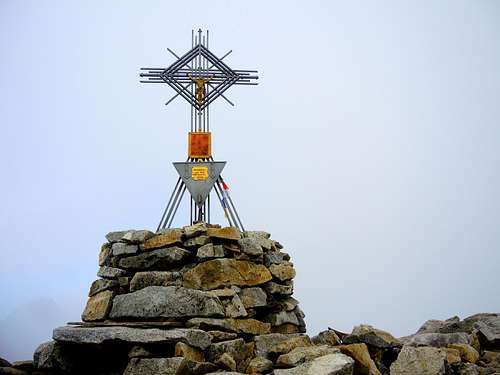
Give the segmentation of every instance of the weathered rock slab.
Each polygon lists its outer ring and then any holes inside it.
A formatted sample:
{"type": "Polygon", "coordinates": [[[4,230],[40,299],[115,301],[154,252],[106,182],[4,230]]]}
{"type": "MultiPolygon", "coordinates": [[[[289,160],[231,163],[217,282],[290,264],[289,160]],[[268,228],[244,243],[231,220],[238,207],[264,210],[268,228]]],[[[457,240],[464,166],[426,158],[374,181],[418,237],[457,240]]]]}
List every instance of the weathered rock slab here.
{"type": "Polygon", "coordinates": [[[185,260],[190,256],[190,252],[184,249],[174,246],[175,247],[163,248],[154,250],[139,254],[139,255],[127,257],[120,260],[119,263],[120,267],[127,269],[132,269],[147,270],[152,269],[157,270],[168,269],[174,264],[179,263],[185,260]]]}
{"type": "Polygon", "coordinates": [[[486,339],[490,344],[500,344],[500,316],[490,316],[492,317],[487,317],[481,320],[476,322],[474,326],[486,339]]]}
{"type": "Polygon", "coordinates": [[[289,369],[278,369],[274,371],[274,375],[353,375],[354,360],[347,356],[341,353],[334,353],[319,357],[309,362],[307,362],[297,367],[289,369]]]}
{"type": "Polygon", "coordinates": [[[458,332],[456,333],[423,333],[414,335],[407,340],[404,345],[415,346],[446,347],[451,344],[470,344],[470,340],[468,335],[463,332],[458,332]]]}
{"type": "Polygon", "coordinates": [[[306,336],[302,334],[288,334],[272,333],[270,334],[266,334],[257,336],[254,338],[255,344],[255,355],[264,358],[269,359],[269,354],[272,348],[279,344],[296,337],[306,336]]]}
{"type": "Polygon", "coordinates": [[[385,331],[375,328],[369,325],[360,325],[355,327],[354,326],[352,333],[344,339],[344,343],[348,344],[357,343],[363,343],[379,348],[386,348],[398,346],[403,345],[396,338],[389,333],[385,331]]]}
{"type": "Polygon", "coordinates": [[[413,347],[405,345],[399,354],[396,360],[390,367],[390,375],[441,375],[445,374],[445,355],[442,350],[432,347],[413,347]]]}
{"type": "Polygon", "coordinates": [[[339,349],[325,345],[318,346],[298,347],[289,352],[278,357],[276,364],[282,367],[294,367],[322,356],[335,353],[339,353],[339,349]]]}
{"type": "Polygon", "coordinates": [[[254,335],[262,335],[270,332],[270,324],[261,322],[261,321],[254,319],[230,319],[196,318],[192,318],[186,322],[186,326],[203,329],[219,329],[231,331],[237,333],[242,333],[254,335]]]}
{"type": "Polygon", "coordinates": [[[160,248],[178,244],[182,243],[181,239],[182,235],[182,231],[178,229],[168,229],[162,233],[154,236],[150,238],[141,246],[142,250],[148,250],[160,248]]]}
{"type": "Polygon", "coordinates": [[[113,279],[124,276],[126,275],[126,271],[118,268],[111,267],[105,266],[101,266],[97,274],[98,277],[105,278],[113,279]]]}
{"type": "Polygon", "coordinates": [[[150,286],[179,286],[182,282],[182,275],[180,272],[164,271],[147,271],[143,272],[139,272],[135,273],[135,274],[130,282],[130,291],[133,292],[144,288],[150,286]]]}
{"type": "Polygon", "coordinates": [[[215,259],[201,263],[185,273],[183,277],[183,286],[195,289],[210,290],[233,285],[242,287],[247,286],[256,286],[267,282],[272,278],[271,274],[265,266],[247,261],[240,261],[233,259],[215,259]]]}
{"type": "Polygon", "coordinates": [[[119,242],[115,243],[113,243],[112,248],[112,252],[113,256],[126,255],[135,254],[137,253],[139,249],[138,245],[119,242]]]}
{"type": "Polygon", "coordinates": [[[202,330],[183,328],[179,328],[166,330],[153,328],[149,329],[122,327],[92,327],[86,328],[65,326],[57,328],[53,331],[53,339],[60,342],[67,342],[79,344],[102,344],[106,342],[120,341],[124,342],[142,344],[160,344],[175,343],[179,341],[183,342],[189,345],[203,350],[207,348],[211,343],[210,335],[202,330]]]}
{"type": "Polygon", "coordinates": [[[235,227],[225,227],[223,228],[208,228],[207,231],[207,235],[211,237],[216,238],[227,240],[237,240],[241,239],[241,232],[235,227]]]}
{"type": "Polygon", "coordinates": [[[160,318],[181,318],[197,316],[216,317],[224,317],[224,308],[219,299],[209,293],[197,290],[180,287],[171,286],[167,287],[157,286],[150,286],[131,293],[119,295],[114,298],[113,304],[110,315],[111,319],[139,318],[141,319],[160,318]]]}

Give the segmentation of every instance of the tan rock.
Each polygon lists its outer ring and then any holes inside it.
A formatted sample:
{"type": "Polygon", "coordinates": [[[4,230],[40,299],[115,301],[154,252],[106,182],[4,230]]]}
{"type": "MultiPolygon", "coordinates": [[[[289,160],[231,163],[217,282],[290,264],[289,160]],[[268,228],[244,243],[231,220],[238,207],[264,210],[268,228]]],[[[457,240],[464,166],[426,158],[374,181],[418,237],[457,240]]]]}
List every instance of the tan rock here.
{"type": "Polygon", "coordinates": [[[147,250],[159,248],[169,246],[175,244],[180,244],[181,242],[182,231],[178,229],[170,229],[161,234],[155,236],[147,240],[141,247],[143,250],[147,250]]]}
{"type": "Polygon", "coordinates": [[[461,358],[459,350],[451,348],[442,348],[444,355],[445,353],[447,363],[451,365],[452,364],[457,364],[461,362],[461,358]]]}
{"type": "Polygon", "coordinates": [[[245,261],[240,261],[233,259],[216,259],[201,263],[185,273],[184,276],[183,285],[188,288],[206,290],[210,290],[232,285],[241,286],[253,286],[262,284],[272,279],[272,276],[268,269],[263,265],[245,261]]]}
{"type": "Polygon", "coordinates": [[[86,307],[82,315],[82,321],[94,321],[105,320],[110,310],[112,305],[112,301],[115,293],[109,290],[105,290],[93,296],[88,299],[86,307]]]}
{"type": "Polygon", "coordinates": [[[347,355],[352,358],[355,362],[354,367],[354,373],[361,375],[381,375],[375,363],[370,356],[368,348],[363,342],[359,344],[340,345],[336,347],[343,353],[347,355]]]}
{"type": "Polygon", "coordinates": [[[227,353],[224,353],[216,359],[215,364],[221,368],[226,369],[230,371],[236,371],[236,367],[237,367],[236,363],[234,359],[231,355],[227,353]]]}
{"type": "Polygon", "coordinates": [[[107,243],[106,243],[102,245],[99,255],[99,266],[104,266],[109,265],[109,259],[111,255],[111,244],[107,243]]]}
{"type": "Polygon", "coordinates": [[[475,364],[479,359],[480,355],[479,354],[471,345],[465,344],[452,344],[448,345],[448,347],[449,348],[455,349],[459,351],[460,355],[460,357],[463,361],[468,362],[475,364]]]}
{"type": "Polygon", "coordinates": [[[210,330],[212,331],[207,331],[211,338],[211,341],[215,343],[216,342],[226,341],[236,339],[238,335],[235,333],[231,332],[227,332],[215,330],[210,330]]]}
{"type": "Polygon", "coordinates": [[[481,347],[479,338],[477,333],[475,332],[473,332],[469,335],[471,344],[470,344],[479,354],[481,351],[481,347]]]}
{"type": "Polygon", "coordinates": [[[254,319],[233,319],[197,318],[189,319],[186,324],[189,327],[197,328],[205,330],[210,329],[219,329],[231,331],[238,333],[243,333],[255,335],[262,335],[270,332],[270,324],[261,322],[261,321],[254,319]]]}
{"type": "Polygon", "coordinates": [[[324,356],[329,354],[338,353],[339,349],[335,348],[325,345],[320,346],[302,347],[298,347],[289,352],[278,357],[276,364],[282,367],[294,367],[299,365],[305,362],[308,362],[316,358],[324,356]]]}
{"type": "Polygon", "coordinates": [[[288,262],[287,263],[277,264],[272,264],[269,268],[270,271],[273,276],[281,281],[290,280],[294,278],[296,274],[295,270],[292,265],[288,262]]]}
{"type": "Polygon", "coordinates": [[[265,373],[271,370],[273,366],[273,362],[265,358],[261,357],[255,357],[250,361],[246,372],[249,374],[254,374],[265,373]]]}
{"type": "Polygon", "coordinates": [[[207,235],[214,238],[217,238],[229,240],[237,240],[241,239],[241,232],[235,227],[225,227],[223,228],[208,228],[207,231],[207,235]]]}
{"type": "Polygon", "coordinates": [[[195,362],[204,362],[205,358],[203,352],[196,348],[192,347],[189,345],[181,342],[177,342],[175,346],[175,356],[178,357],[182,357],[188,360],[195,362]]]}
{"type": "Polygon", "coordinates": [[[287,323],[277,326],[272,326],[271,328],[271,332],[276,333],[289,334],[296,333],[300,332],[300,328],[296,325],[291,323],[287,323]]]}
{"type": "Polygon", "coordinates": [[[312,342],[317,345],[322,344],[327,344],[333,346],[342,344],[341,340],[334,330],[329,329],[329,330],[324,331],[320,332],[317,336],[312,337],[312,342]]]}
{"type": "Polygon", "coordinates": [[[345,338],[343,342],[347,344],[356,343],[365,343],[372,346],[380,348],[384,348],[396,346],[401,346],[401,342],[389,333],[385,331],[375,328],[369,325],[361,325],[354,327],[352,333],[345,338]]]}
{"type": "Polygon", "coordinates": [[[298,347],[308,347],[313,345],[309,337],[307,336],[298,336],[277,344],[272,347],[269,351],[269,353],[274,354],[285,354],[298,347]]]}

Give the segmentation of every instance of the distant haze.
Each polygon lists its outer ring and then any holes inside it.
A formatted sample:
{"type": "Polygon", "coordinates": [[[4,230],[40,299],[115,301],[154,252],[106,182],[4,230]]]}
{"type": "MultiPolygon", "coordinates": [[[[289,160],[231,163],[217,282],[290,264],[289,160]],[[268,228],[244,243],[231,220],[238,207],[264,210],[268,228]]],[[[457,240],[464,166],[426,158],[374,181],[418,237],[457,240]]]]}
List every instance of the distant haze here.
{"type": "MultiPolygon", "coordinates": [[[[413,334],[424,321],[500,310],[500,176],[500,2],[494,1],[202,1],[180,2],[154,1],[41,1],[5,0],[0,2],[0,153],[2,162],[0,228],[0,356],[12,360],[29,359],[38,343],[49,340],[54,326],[80,319],[90,284],[96,277],[98,252],[108,230],[155,228],[177,177],[171,162],[185,160],[189,113],[188,103],[179,98],[166,108],[164,103],[175,93],[165,85],[140,85],[138,68],[167,66],[174,61],[166,47],[183,54],[190,48],[192,29],[210,29],[210,49],[219,56],[234,50],[224,61],[236,69],[259,69],[259,87],[232,87],[226,94],[237,106],[233,108],[221,99],[211,106],[214,158],[228,161],[224,173],[246,229],[266,230],[290,252],[297,272],[294,296],[300,301],[311,336],[328,326],[349,332],[355,324],[368,323],[399,336],[413,334]]],[[[184,226],[189,218],[183,208],[173,225],[184,226]]],[[[224,218],[214,204],[214,221],[224,224],[224,218]]]]}

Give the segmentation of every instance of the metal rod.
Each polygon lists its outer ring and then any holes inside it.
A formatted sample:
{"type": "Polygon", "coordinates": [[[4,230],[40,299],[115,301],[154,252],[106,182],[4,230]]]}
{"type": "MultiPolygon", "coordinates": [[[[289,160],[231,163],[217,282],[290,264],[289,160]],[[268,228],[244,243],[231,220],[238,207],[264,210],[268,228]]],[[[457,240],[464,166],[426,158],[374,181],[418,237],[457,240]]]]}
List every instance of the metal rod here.
{"type": "Polygon", "coordinates": [[[178,188],[173,201],[166,218],[163,224],[162,228],[163,230],[166,226],[166,225],[171,218],[172,214],[172,210],[173,211],[177,201],[180,193],[183,187],[185,188],[185,185],[182,181],[178,188]]]}
{"type": "Polygon", "coordinates": [[[178,201],[172,216],[170,219],[170,222],[168,223],[168,227],[169,229],[171,225],[177,211],[181,201],[182,201],[183,196],[187,188],[186,189],[186,185],[184,185],[184,187],[182,191],[181,195],[178,201]]]}
{"type": "Polygon", "coordinates": [[[173,198],[175,191],[176,191],[181,180],[181,178],[179,177],[175,186],[171,194],[170,198],[164,211],[159,224],[156,231],[158,232],[160,229],[162,223],[173,198]]]}

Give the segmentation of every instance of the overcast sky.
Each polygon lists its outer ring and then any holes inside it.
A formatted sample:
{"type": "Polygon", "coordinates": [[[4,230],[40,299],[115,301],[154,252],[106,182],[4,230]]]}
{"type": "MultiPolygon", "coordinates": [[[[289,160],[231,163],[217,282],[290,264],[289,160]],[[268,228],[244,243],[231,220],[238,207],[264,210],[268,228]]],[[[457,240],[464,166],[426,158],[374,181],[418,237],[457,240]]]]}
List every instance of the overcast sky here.
{"type": "MultiPolygon", "coordinates": [[[[210,49],[220,57],[232,48],[233,52],[225,61],[234,69],[259,69],[259,86],[231,88],[226,94],[237,106],[231,107],[221,99],[211,106],[214,158],[228,161],[224,173],[246,228],[267,231],[289,251],[297,271],[294,296],[300,301],[311,336],[328,327],[350,332],[354,324],[367,323],[401,336],[415,332],[424,321],[500,310],[500,177],[500,2],[492,0],[442,1],[37,1],[1,0],[0,7],[0,154],[2,165],[0,192],[0,356],[11,360],[28,359],[38,343],[49,340],[55,326],[80,319],[89,286],[96,277],[98,252],[108,230],[155,228],[177,177],[171,162],[185,160],[190,107],[180,98],[167,107],[163,104],[174,94],[166,85],[140,85],[138,75],[140,66],[169,66],[174,60],[165,48],[184,54],[191,46],[191,29],[210,29],[210,49]]],[[[173,224],[183,226],[188,218],[184,209],[173,224]]],[[[224,224],[222,214],[214,220],[224,224]]]]}

